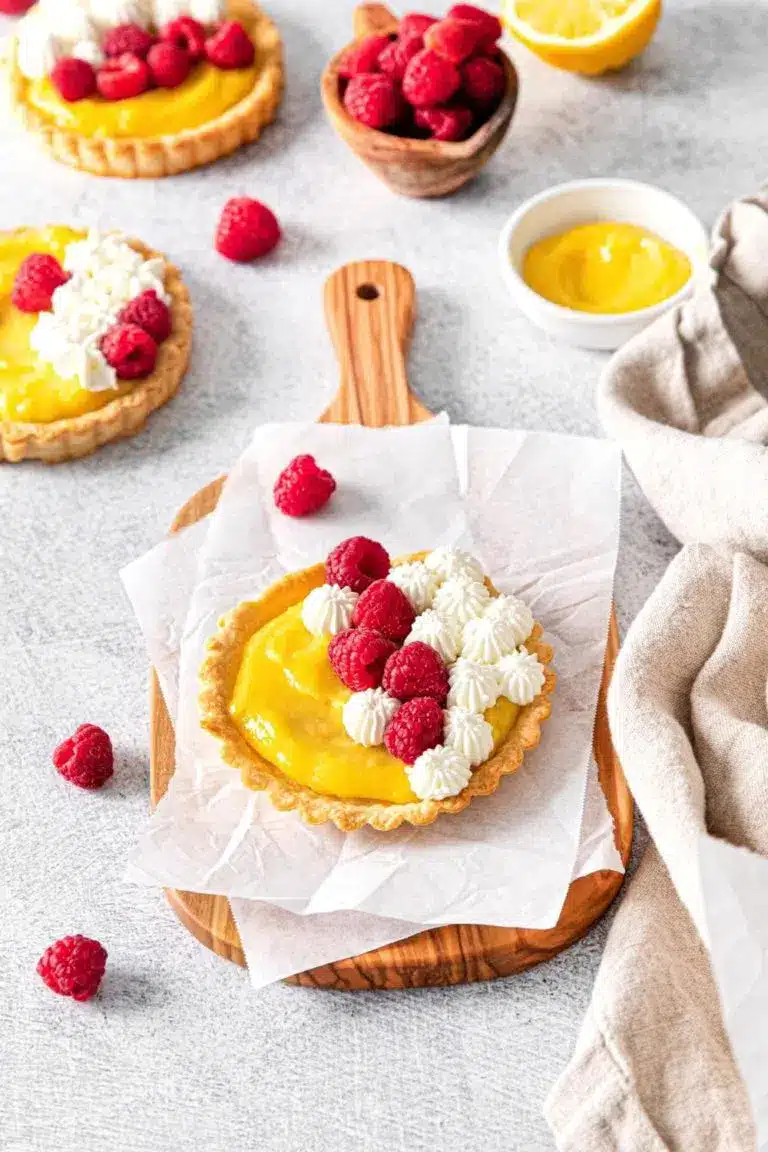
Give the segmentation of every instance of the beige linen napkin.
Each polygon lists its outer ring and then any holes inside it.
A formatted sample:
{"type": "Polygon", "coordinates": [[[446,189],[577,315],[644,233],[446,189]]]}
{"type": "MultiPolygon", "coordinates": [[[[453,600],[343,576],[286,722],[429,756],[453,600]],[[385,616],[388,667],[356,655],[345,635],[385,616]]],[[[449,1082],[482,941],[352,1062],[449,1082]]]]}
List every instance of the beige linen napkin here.
{"type": "Polygon", "coordinates": [[[692,545],[681,551],[632,627],[619,659],[609,697],[611,727],[618,753],[654,841],[631,884],[611,930],[592,1001],[572,1062],[551,1093],[545,1109],[559,1148],[568,1152],[627,1152],[674,1149],[683,1152],[748,1152],[756,1145],[748,1098],[729,1049],[707,953],[697,846],[702,831],[768,854],[768,567],[741,553],[730,559],[705,546],[692,545]]]}
{"type": "Polygon", "coordinates": [[[698,542],[749,552],[768,561],[768,501],[757,497],[768,492],[768,403],[761,393],[768,394],[768,191],[735,203],[725,212],[714,229],[711,262],[712,286],[702,285],[694,298],[668,313],[624,347],[611,361],[600,384],[598,404],[607,431],[620,441],[629,464],[651,504],[673,534],[683,543],[698,542]]]}

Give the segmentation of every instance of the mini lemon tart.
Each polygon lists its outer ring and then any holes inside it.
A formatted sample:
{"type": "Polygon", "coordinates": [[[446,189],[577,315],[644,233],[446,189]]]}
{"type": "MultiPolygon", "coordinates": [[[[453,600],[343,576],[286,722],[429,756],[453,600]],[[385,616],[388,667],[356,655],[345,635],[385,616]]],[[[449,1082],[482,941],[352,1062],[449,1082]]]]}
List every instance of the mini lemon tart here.
{"type": "Polygon", "coordinates": [[[151,413],[176,393],[188,365],[192,334],[192,315],[188,292],[176,267],[140,242],[114,234],[83,233],[61,225],[0,232],[0,459],[13,463],[30,458],[52,463],[86,455],[105,443],[138,433],[151,413]],[[129,306],[140,311],[133,317],[154,330],[154,337],[137,324],[121,320],[129,306]],[[102,351],[117,335],[118,342],[107,355],[102,351]],[[142,310],[150,297],[150,310],[146,320],[142,310]],[[48,299],[37,299],[41,290],[48,299]]]}
{"type": "Polygon", "coordinates": [[[277,27],[253,0],[42,0],[23,18],[9,48],[10,99],[26,128],[37,135],[57,161],[99,175],[126,178],[157,178],[176,174],[213,162],[256,140],[277,113],[283,90],[282,46],[277,27]],[[210,34],[223,18],[240,23],[253,45],[253,62],[243,66],[217,67],[207,59],[193,59],[185,80],[167,87],[148,76],[143,90],[123,98],[104,99],[99,89],[82,98],[65,99],[50,78],[61,58],[85,60],[97,74],[104,65],[104,42],[110,30],[127,24],[140,25],[154,36],[160,28],[176,19],[197,14],[210,34]]]}
{"type": "Polygon", "coordinates": [[[296,810],[307,824],[331,822],[345,832],[368,825],[385,832],[407,823],[426,826],[442,814],[462,812],[475,797],[493,794],[503,777],[519,769],[526,751],[539,743],[542,723],[549,717],[556,676],[549,665],[553,654],[526,605],[515,597],[499,596],[471,556],[441,548],[396,562],[386,576],[373,581],[369,571],[346,587],[333,582],[332,557],[357,539],[340,544],[326,563],[286,576],[255,601],[242,603],[221,621],[201,670],[201,725],[218,739],[224,761],[239,770],[246,787],[267,793],[278,810],[296,810]]]}

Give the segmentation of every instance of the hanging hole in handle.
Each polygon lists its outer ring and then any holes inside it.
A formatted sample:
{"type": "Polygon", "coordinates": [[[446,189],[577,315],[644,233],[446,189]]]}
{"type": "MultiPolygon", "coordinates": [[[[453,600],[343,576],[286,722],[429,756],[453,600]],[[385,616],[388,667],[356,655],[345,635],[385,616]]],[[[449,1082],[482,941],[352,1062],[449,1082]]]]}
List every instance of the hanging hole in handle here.
{"type": "Polygon", "coordinates": [[[374,284],[366,283],[359,286],[356,291],[356,295],[361,299],[367,301],[372,301],[378,299],[379,295],[379,290],[374,284]]]}

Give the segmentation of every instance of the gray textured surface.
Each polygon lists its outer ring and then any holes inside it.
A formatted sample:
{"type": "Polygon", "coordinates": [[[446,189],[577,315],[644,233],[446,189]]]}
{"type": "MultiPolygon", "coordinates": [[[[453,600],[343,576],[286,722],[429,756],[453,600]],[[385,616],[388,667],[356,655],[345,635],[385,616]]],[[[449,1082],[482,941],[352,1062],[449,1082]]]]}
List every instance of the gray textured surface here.
{"type": "MultiPolygon", "coordinates": [[[[2,226],[58,220],[121,226],[174,255],[188,276],[199,319],[196,354],[184,391],[139,438],[53,471],[35,467],[0,468],[0,603],[5,637],[0,664],[1,861],[0,868],[0,1148],[20,1152],[160,1152],[257,1148],[262,1152],[465,1152],[541,1152],[553,1146],[539,1112],[546,1090],[569,1056],[586,1005],[607,926],[545,967],[496,985],[391,995],[325,996],[281,986],[254,995],[242,973],[209,954],[180,929],[158,894],[124,886],[121,871],[147,805],[147,674],[140,641],[118,582],[117,569],[154,543],[186,496],[225,467],[260,420],[303,416],[321,409],[333,390],[335,371],[318,300],[323,275],[346,260],[373,255],[400,259],[416,274],[421,312],[410,373],[426,404],[470,422],[592,433],[597,430],[593,398],[600,357],[551,345],[514,312],[497,275],[494,246],[503,219],[521,198],[563,178],[613,173],[657,181],[686,198],[708,223],[728,199],[757,185],[764,138],[764,6],[735,0],[673,0],[656,41],[642,62],[612,81],[588,82],[558,74],[515,50],[523,75],[521,109],[507,143],[484,177],[454,199],[434,204],[396,200],[360,168],[324,124],[316,89],[323,59],[347,37],[351,0],[339,0],[321,17],[311,0],[272,0],[288,48],[288,94],[279,122],[255,149],[201,173],[165,183],[126,185],[104,182],[54,166],[23,137],[0,130],[2,226]],[[210,238],[220,203],[237,191],[259,195],[279,210],[287,237],[278,255],[258,268],[234,269],[212,253],[210,238]],[[110,950],[109,981],[101,998],[84,1007],[53,997],[33,974],[36,957],[53,938],[75,930],[98,936],[110,950]],[[83,719],[103,723],[114,735],[121,766],[112,785],[95,797],[73,792],[49,767],[52,745],[83,719]]],[[[676,546],[628,481],[617,600],[625,627],[654,585],[676,546]]]]}

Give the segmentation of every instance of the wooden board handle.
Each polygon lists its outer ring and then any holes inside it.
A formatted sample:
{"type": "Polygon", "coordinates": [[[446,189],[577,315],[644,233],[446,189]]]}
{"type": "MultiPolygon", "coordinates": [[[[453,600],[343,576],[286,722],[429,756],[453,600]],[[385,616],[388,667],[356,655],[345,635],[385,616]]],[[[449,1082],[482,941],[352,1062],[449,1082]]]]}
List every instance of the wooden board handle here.
{"type": "Polygon", "coordinates": [[[371,427],[411,424],[428,418],[430,414],[411,394],[406,375],[406,357],[415,319],[415,286],[411,274],[402,266],[386,261],[361,261],[343,266],[331,275],[325,284],[325,308],[327,323],[340,365],[341,383],[336,398],[321,419],[326,422],[359,424],[371,427]]]}
{"type": "Polygon", "coordinates": [[[358,5],[354,11],[353,20],[354,35],[356,39],[375,34],[384,35],[397,31],[399,21],[392,11],[385,5],[374,3],[358,5]]]}

